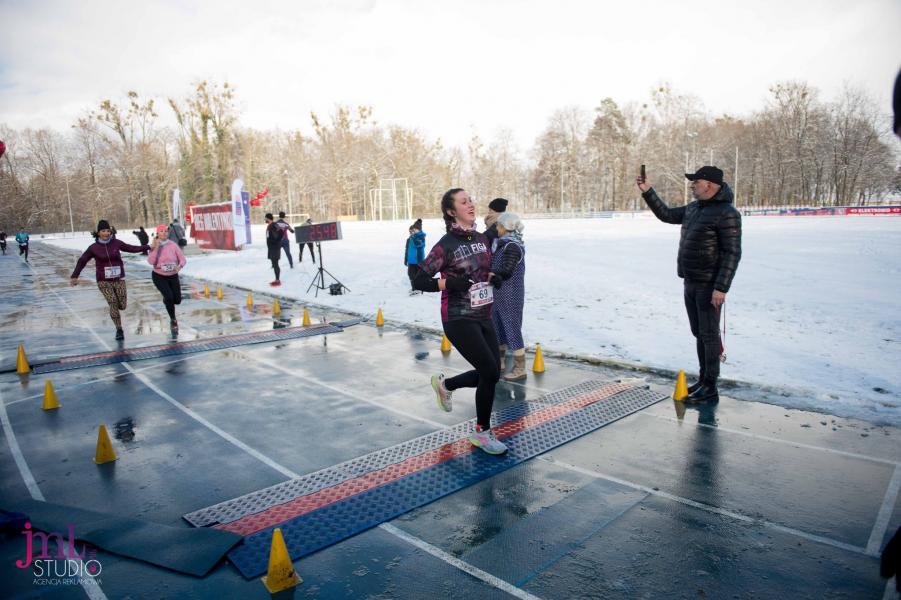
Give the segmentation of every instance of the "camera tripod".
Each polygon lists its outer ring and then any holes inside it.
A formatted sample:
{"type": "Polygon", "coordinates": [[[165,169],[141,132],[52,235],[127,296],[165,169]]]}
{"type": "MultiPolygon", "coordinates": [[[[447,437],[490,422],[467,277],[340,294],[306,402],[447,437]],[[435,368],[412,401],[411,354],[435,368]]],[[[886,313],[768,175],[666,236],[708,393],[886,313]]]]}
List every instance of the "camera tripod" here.
{"type": "Polygon", "coordinates": [[[340,281],[323,266],[322,252],[321,247],[321,242],[316,242],[316,247],[318,250],[319,258],[318,269],[307,289],[307,294],[312,288],[316,287],[315,297],[318,297],[318,291],[321,290],[330,289],[325,283],[325,276],[326,274],[345,290],[352,291],[340,281]]]}

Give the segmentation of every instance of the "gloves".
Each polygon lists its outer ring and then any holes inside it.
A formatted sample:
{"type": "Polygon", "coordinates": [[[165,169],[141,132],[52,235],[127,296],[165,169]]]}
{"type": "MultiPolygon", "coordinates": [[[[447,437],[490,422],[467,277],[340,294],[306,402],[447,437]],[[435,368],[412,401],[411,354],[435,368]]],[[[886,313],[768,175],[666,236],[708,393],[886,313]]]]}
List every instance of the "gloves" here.
{"type": "Polygon", "coordinates": [[[500,289],[502,285],[503,281],[500,276],[496,274],[492,274],[490,278],[489,277],[489,281],[496,289],[500,289]]]}
{"type": "Polygon", "coordinates": [[[472,284],[467,277],[450,277],[445,280],[445,289],[449,291],[458,292],[463,292],[468,291],[472,284]]]}

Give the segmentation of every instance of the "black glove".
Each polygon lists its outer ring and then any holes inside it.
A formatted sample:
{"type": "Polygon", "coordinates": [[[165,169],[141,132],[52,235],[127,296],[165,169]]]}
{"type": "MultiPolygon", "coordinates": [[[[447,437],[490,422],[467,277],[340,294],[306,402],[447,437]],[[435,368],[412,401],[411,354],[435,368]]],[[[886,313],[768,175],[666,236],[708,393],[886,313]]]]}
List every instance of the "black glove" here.
{"type": "Polygon", "coordinates": [[[464,292],[469,290],[472,284],[467,277],[450,277],[445,280],[445,289],[449,291],[458,292],[464,292]]]}
{"type": "Polygon", "coordinates": [[[502,285],[503,281],[500,276],[496,274],[492,274],[489,279],[489,281],[496,289],[500,289],[502,285]]]}

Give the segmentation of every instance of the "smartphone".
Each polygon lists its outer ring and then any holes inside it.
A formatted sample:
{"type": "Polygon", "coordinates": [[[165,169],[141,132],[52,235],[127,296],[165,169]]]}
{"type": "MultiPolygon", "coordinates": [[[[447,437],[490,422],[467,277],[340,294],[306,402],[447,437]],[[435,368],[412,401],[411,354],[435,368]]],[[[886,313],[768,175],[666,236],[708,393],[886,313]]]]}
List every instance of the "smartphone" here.
{"type": "Polygon", "coordinates": [[[642,183],[646,183],[646,167],[643,163],[640,167],[640,176],[642,183]]]}

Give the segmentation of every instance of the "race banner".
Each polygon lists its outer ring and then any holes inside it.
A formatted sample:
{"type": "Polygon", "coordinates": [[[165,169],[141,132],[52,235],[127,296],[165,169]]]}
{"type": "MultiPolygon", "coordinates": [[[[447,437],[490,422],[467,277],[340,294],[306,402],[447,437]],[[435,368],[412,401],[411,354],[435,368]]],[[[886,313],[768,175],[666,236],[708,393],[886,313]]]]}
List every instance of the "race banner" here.
{"type": "Polygon", "coordinates": [[[231,188],[231,193],[234,233],[234,242],[237,249],[251,243],[250,232],[249,195],[243,192],[243,181],[239,179],[235,179],[231,188]]]}
{"type": "Polygon", "coordinates": [[[232,203],[226,202],[221,204],[199,205],[191,207],[191,226],[192,236],[195,240],[197,245],[203,249],[213,249],[236,250],[235,237],[235,232],[232,203]]]}
{"type": "Polygon", "coordinates": [[[181,211],[180,192],[177,188],[173,191],[172,202],[172,219],[181,219],[181,211]]]}

